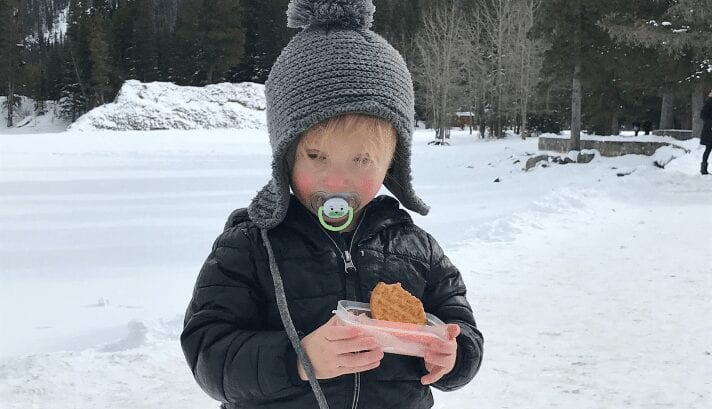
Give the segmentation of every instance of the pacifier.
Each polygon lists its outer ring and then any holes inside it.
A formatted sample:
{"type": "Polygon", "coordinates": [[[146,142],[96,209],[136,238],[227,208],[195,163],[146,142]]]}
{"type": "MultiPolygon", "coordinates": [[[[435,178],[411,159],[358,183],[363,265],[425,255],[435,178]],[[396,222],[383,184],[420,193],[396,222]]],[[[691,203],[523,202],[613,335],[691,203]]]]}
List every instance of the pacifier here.
{"type": "Polygon", "coordinates": [[[310,206],[317,216],[322,227],[330,231],[337,232],[344,230],[352,223],[354,212],[360,205],[360,199],[358,193],[329,193],[320,191],[314,193],[310,199],[310,206]],[[328,222],[337,222],[345,218],[347,219],[339,225],[333,225],[328,222]]]}

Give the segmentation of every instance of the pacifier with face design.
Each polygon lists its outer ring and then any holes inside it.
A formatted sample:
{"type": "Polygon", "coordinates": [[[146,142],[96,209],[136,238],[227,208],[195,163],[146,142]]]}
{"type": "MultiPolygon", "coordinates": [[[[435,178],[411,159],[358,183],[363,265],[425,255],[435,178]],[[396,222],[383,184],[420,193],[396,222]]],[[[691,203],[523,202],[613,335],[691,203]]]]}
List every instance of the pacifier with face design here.
{"type": "Polygon", "coordinates": [[[321,191],[312,194],[309,203],[312,210],[316,213],[322,227],[330,231],[339,232],[349,227],[353,220],[354,213],[360,205],[360,199],[358,193],[329,193],[321,191]],[[334,223],[342,223],[335,226],[334,223]],[[342,222],[343,218],[347,220],[342,222]]]}

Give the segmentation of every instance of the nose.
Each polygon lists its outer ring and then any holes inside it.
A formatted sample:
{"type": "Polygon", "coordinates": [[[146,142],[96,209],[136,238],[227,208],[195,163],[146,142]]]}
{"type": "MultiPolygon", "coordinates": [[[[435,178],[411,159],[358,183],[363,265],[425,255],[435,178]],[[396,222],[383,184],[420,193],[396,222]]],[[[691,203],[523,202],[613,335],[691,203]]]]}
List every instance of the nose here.
{"type": "Polygon", "coordinates": [[[329,172],[325,175],[322,181],[323,187],[328,190],[332,192],[341,192],[349,190],[348,188],[351,186],[351,177],[348,172],[344,170],[337,167],[332,167],[329,172]]]}

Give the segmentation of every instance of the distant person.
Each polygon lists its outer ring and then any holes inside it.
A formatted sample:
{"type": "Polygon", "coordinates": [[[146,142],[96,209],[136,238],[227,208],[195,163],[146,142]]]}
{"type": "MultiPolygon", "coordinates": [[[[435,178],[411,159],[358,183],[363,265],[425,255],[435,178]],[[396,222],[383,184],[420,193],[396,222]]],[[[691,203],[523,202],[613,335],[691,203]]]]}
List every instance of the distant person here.
{"type": "Polygon", "coordinates": [[[643,124],[643,128],[645,135],[649,135],[652,129],[652,123],[650,120],[646,120],[643,124]]]}
{"type": "Polygon", "coordinates": [[[641,128],[641,123],[637,120],[635,120],[632,124],[635,136],[638,136],[638,134],[641,128]]]}
{"type": "Polygon", "coordinates": [[[700,171],[702,175],[708,175],[708,161],[710,154],[712,151],[712,91],[710,91],[701,111],[700,116],[703,121],[702,129],[700,135],[700,143],[705,146],[705,148],[702,159],[700,171]]]}
{"type": "Polygon", "coordinates": [[[288,26],[301,29],[285,47],[271,69],[265,87],[267,124],[272,150],[271,179],[246,208],[233,211],[199,273],[186,314],[180,342],[196,382],[225,409],[388,408],[430,409],[434,404],[432,389],[455,391],[474,379],[482,360],[483,338],[475,323],[463,277],[432,236],[418,226],[401,206],[426,216],[430,208],[416,195],[411,180],[411,150],[414,116],[413,82],[404,59],[387,41],[371,30],[374,8],[371,0],[294,0],[288,4],[288,26]],[[362,327],[343,325],[332,313],[340,299],[367,303],[378,282],[397,283],[422,301],[425,310],[446,323],[442,337],[428,344],[423,357],[391,354],[381,340],[365,334],[362,327]],[[394,196],[375,196],[385,186],[394,196]]]}

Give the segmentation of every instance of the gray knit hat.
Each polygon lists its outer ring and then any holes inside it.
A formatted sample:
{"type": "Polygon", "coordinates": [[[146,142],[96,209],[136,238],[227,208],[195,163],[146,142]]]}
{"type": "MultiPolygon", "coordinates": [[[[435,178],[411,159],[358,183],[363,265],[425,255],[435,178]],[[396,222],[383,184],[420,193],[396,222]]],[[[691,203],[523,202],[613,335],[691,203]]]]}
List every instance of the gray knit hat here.
{"type": "Polygon", "coordinates": [[[289,28],[303,28],[284,49],[273,66],[265,86],[268,128],[273,155],[271,180],[254,198],[248,209],[251,220],[262,229],[272,229],[285,218],[289,201],[289,172],[286,157],[302,133],[312,126],[328,118],[349,113],[361,113],[385,119],[394,125],[398,135],[395,159],[383,183],[406,208],[425,216],[430,208],[415,194],[411,182],[410,154],[414,117],[414,100],[411,76],[401,55],[382,37],[370,30],[375,9],[371,0],[291,0],[287,12],[289,28]]]}

